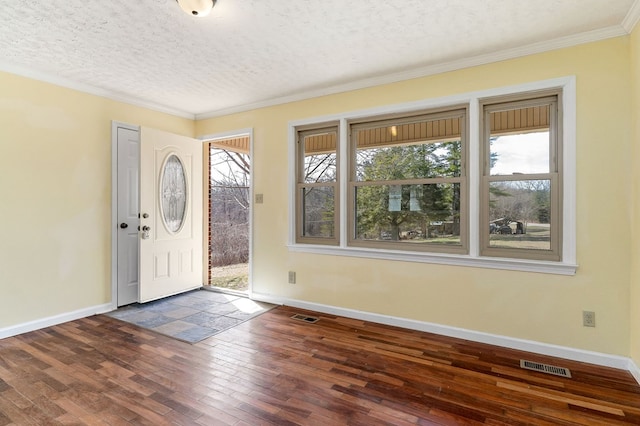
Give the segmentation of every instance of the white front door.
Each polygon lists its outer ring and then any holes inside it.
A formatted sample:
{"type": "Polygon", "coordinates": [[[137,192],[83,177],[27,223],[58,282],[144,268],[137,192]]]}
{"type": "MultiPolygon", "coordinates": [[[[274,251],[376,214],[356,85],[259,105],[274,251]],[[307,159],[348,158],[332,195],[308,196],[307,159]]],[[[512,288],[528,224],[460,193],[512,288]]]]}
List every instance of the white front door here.
{"type": "Polygon", "coordinates": [[[138,131],[130,128],[117,127],[117,247],[117,306],[127,305],[138,301],[138,265],[139,185],[139,168],[140,148],[138,131]]]}
{"type": "Polygon", "coordinates": [[[203,212],[202,195],[202,142],[193,139],[143,127],[140,134],[141,147],[140,176],[140,230],[139,265],[140,271],[139,302],[145,302],[197,288],[202,285],[202,216],[203,212]]]}

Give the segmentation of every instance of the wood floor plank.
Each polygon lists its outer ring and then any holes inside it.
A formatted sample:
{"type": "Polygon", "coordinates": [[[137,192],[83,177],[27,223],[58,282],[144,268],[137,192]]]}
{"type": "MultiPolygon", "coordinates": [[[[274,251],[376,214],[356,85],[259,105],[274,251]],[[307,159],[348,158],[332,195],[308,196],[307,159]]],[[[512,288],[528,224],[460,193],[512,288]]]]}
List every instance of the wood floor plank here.
{"type": "Polygon", "coordinates": [[[41,424],[134,425],[359,425],[556,425],[640,425],[640,386],[628,372],[362,321],[286,307],[280,307],[194,345],[190,345],[103,315],[99,315],[0,340],[0,426],[41,424]],[[571,379],[520,369],[519,359],[564,366],[572,371],[571,379]],[[320,318],[314,325],[289,318],[297,312],[320,318]]]}

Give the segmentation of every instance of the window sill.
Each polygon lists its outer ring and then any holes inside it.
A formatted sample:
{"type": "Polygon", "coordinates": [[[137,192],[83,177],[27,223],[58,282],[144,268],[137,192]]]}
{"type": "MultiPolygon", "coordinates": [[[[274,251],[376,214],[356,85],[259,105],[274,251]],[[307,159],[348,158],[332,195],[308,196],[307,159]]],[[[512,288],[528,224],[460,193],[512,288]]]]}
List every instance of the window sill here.
{"type": "Polygon", "coordinates": [[[435,253],[421,253],[402,251],[393,251],[362,248],[328,246],[305,244],[288,244],[289,251],[294,252],[378,259],[386,260],[415,262],[470,267],[530,272],[563,275],[575,275],[578,265],[559,262],[504,258],[482,257],[474,257],[467,255],[459,255],[435,253]]]}

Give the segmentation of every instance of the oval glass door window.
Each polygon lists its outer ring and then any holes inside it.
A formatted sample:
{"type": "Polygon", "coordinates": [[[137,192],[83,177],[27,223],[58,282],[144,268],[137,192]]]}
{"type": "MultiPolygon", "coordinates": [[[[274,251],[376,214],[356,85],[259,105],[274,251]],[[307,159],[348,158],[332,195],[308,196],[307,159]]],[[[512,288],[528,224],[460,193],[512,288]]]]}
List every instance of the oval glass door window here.
{"type": "Polygon", "coordinates": [[[172,233],[176,233],[182,228],[185,218],[185,214],[187,202],[187,185],[184,167],[178,156],[174,154],[170,154],[167,158],[163,166],[160,189],[160,200],[161,212],[164,224],[167,230],[172,233]]]}

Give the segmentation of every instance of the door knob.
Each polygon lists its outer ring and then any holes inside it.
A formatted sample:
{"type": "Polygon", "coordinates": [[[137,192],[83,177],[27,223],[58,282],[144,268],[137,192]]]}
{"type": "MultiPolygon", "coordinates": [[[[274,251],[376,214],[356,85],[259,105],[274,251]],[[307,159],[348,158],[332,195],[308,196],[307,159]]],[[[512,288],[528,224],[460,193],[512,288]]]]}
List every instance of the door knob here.
{"type": "Polygon", "coordinates": [[[123,222],[123,223],[120,224],[120,228],[125,229],[128,227],[128,224],[123,222]]]}
{"type": "Polygon", "coordinates": [[[142,231],[141,238],[144,240],[149,239],[150,235],[150,227],[145,225],[145,226],[142,227],[142,231]]]}

